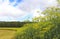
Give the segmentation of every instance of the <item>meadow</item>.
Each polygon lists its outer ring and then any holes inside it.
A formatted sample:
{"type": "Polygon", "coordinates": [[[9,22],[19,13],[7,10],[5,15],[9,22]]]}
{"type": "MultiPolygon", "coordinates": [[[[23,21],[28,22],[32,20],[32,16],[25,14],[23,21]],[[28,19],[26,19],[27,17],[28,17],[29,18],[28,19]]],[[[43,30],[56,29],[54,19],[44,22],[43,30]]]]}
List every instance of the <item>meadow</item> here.
{"type": "MultiPolygon", "coordinates": [[[[15,34],[16,36],[17,31],[20,31],[22,26],[27,23],[27,22],[0,22],[0,39],[14,39],[15,34]],[[18,25],[19,25],[19,26],[18,27],[18,25]]],[[[28,23],[29,23],[30,22],[28,22],[28,23]]]]}
{"type": "Polygon", "coordinates": [[[17,28],[8,28],[4,27],[6,28],[0,28],[0,39],[13,39],[17,31],[17,28]]]}

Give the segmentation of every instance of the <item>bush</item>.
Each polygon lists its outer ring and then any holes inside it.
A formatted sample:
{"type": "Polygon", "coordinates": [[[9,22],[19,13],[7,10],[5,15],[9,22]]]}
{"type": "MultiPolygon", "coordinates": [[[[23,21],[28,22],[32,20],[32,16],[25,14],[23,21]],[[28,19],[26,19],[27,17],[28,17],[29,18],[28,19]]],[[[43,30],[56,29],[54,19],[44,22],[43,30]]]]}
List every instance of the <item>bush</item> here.
{"type": "Polygon", "coordinates": [[[39,30],[38,30],[32,26],[34,25],[32,24],[28,24],[30,25],[26,24],[23,30],[23,28],[22,28],[18,31],[15,38],[18,39],[40,39],[40,37],[39,30]],[[20,30],[21,30],[21,31],[20,32],[20,30]]]}
{"type": "Polygon", "coordinates": [[[59,39],[60,38],[60,34],[58,30],[59,30],[55,25],[50,22],[41,22],[37,23],[26,24],[21,28],[20,28],[16,34],[15,39],[59,39]]]}

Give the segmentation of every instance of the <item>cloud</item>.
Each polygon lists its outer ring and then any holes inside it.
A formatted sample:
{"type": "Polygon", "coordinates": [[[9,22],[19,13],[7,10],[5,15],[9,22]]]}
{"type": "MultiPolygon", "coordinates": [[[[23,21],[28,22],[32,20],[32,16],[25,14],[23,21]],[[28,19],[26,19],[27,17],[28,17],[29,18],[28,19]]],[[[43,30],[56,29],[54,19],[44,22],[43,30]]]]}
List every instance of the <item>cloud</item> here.
{"type": "Polygon", "coordinates": [[[42,10],[46,9],[47,7],[56,6],[57,5],[57,1],[55,0],[41,0],[40,7],[42,10]]]}
{"type": "Polygon", "coordinates": [[[10,16],[15,17],[13,16],[18,17],[18,16],[21,17],[27,14],[28,13],[24,11],[14,7],[10,5],[7,5],[10,3],[7,2],[3,2],[5,3],[0,4],[0,16],[10,16]]]}
{"type": "Polygon", "coordinates": [[[34,10],[30,12],[33,14],[33,19],[35,17],[39,17],[40,16],[42,11],[39,9],[34,9],[34,10]]]}
{"type": "Polygon", "coordinates": [[[17,2],[20,0],[16,1],[18,0],[13,0],[15,1],[11,3],[9,0],[3,0],[5,1],[1,0],[0,1],[0,20],[17,20],[21,21],[19,20],[31,19],[36,16],[39,16],[39,14],[42,15],[40,13],[47,7],[52,6],[56,6],[57,4],[56,0],[22,0],[21,2],[17,2]],[[39,13],[38,14],[38,12],[39,12],[39,13]],[[30,18],[29,19],[29,17],[30,17],[30,18]]]}
{"type": "Polygon", "coordinates": [[[55,6],[56,4],[56,0],[22,0],[24,1],[20,4],[19,5],[18,7],[23,10],[28,11],[28,12],[31,11],[36,8],[41,8],[41,9],[45,8],[49,6],[55,6]]]}
{"type": "Polygon", "coordinates": [[[7,0],[4,2],[0,1],[1,2],[0,5],[0,21],[4,20],[5,21],[9,21],[10,19],[10,21],[14,20],[18,20],[19,21],[27,15],[30,13],[27,12],[22,10],[12,6],[11,4],[10,6],[8,0],[7,0]]]}
{"type": "Polygon", "coordinates": [[[13,18],[14,17],[5,16],[0,16],[0,21],[18,21],[13,18]]]}
{"type": "MultiPolygon", "coordinates": [[[[33,14],[33,17],[38,16],[40,15],[37,13],[36,14],[36,10],[38,10],[42,11],[48,7],[52,6],[56,6],[57,4],[56,0],[23,0],[23,2],[17,6],[18,8],[31,13],[33,14]]],[[[40,13],[41,13],[41,12],[40,11],[40,13]]]]}

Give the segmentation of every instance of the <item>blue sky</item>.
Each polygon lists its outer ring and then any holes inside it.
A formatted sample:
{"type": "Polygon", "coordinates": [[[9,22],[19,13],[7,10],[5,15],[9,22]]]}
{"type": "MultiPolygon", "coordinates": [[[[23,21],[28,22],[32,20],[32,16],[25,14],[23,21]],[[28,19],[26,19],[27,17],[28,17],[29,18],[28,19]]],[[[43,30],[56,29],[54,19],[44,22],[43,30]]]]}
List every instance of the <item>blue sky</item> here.
{"type": "Polygon", "coordinates": [[[56,6],[57,4],[56,0],[0,0],[0,21],[20,21],[28,19],[30,20],[35,17],[38,17],[41,12],[48,7],[52,6],[56,6]],[[36,12],[39,11],[39,13],[36,12]]]}

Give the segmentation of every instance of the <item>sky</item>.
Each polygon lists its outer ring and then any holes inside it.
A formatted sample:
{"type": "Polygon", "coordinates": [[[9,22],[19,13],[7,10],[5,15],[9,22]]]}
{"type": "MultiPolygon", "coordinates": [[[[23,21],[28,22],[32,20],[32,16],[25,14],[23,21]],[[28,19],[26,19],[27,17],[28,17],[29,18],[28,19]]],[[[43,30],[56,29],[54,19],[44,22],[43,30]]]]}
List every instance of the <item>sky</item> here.
{"type": "Polygon", "coordinates": [[[0,21],[21,21],[25,20],[29,19],[27,20],[32,20],[32,18],[40,16],[42,11],[44,10],[48,7],[52,6],[56,6],[57,4],[56,0],[0,0],[0,21]]]}

